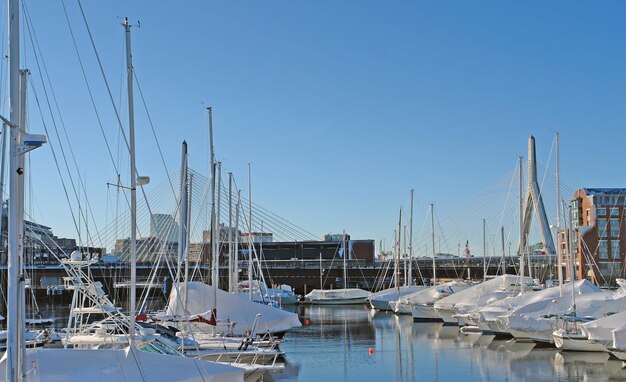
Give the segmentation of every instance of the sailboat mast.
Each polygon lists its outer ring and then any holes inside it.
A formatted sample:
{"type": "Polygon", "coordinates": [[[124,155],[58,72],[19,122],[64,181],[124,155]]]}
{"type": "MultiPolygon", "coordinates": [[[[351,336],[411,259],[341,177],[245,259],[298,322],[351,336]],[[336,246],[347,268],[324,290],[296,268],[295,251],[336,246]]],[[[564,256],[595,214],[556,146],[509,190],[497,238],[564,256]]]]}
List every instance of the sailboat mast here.
{"type": "Polygon", "coordinates": [[[567,241],[567,248],[569,264],[568,264],[570,276],[570,285],[572,304],[572,308],[575,317],[576,315],[576,300],[575,295],[576,295],[574,282],[576,278],[574,274],[575,270],[574,268],[573,247],[571,243],[571,239],[573,234],[572,226],[571,213],[569,219],[567,241]]]}
{"type": "MultiPolygon", "coordinates": [[[[518,156],[519,180],[519,242],[520,242],[518,255],[520,260],[519,277],[523,279],[525,272],[524,255],[525,251],[525,247],[523,223],[523,203],[522,184],[523,180],[522,165],[522,156],[518,156]]],[[[524,292],[524,285],[521,281],[521,291],[524,292]]]]}
{"type": "MultiPolygon", "coordinates": [[[[2,132],[0,168],[0,233],[3,233],[4,233],[4,198],[6,186],[5,179],[5,169],[6,147],[7,135],[9,132],[7,124],[3,122],[2,127],[2,132]]],[[[0,234],[0,252],[6,257],[4,235],[0,234]]]]}
{"type": "Polygon", "coordinates": [[[407,262],[407,227],[405,224],[403,227],[403,262],[404,282],[404,286],[408,286],[407,262]]]}
{"type": "Polygon", "coordinates": [[[432,285],[436,285],[436,273],[435,244],[435,240],[434,219],[434,205],[432,202],[430,205],[431,218],[431,222],[432,244],[432,260],[433,272],[432,285]]]}
{"type": "MultiPolygon", "coordinates": [[[[216,166],[217,175],[216,186],[217,190],[216,201],[216,220],[217,224],[216,227],[217,233],[216,231],[217,239],[218,243],[221,243],[222,239],[221,230],[221,209],[222,179],[221,168],[222,164],[221,161],[217,161],[216,166]]],[[[219,244],[218,251],[220,250],[221,244],[219,244]]],[[[219,251],[218,253],[218,260],[219,258],[219,251]]]]}
{"type": "Polygon", "coordinates": [[[234,291],[237,291],[238,286],[239,282],[239,240],[240,236],[239,231],[239,221],[241,201],[241,192],[242,191],[238,190],[238,196],[235,215],[235,232],[234,255],[234,264],[233,268],[234,276],[234,291]]]}
{"type": "MultiPolygon", "coordinates": [[[[184,259],[184,253],[186,245],[186,240],[187,236],[185,232],[187,228],[187,200],[188,194],[187,189],[188,159],[187,142],[183,141],[182,146],[181,163],[180,192],[181,198],[179,210],[179,218],[178,257],[176,277],[176,282],[180,282],[182,275],[181,270],[184,259]]],[[[184,279],[186,283],[188,280],[184,279]]]]}
{"type": "Polygon", "coordinates": [[[189,174],[188,185],[186,191],[188,195],[186,209],[186,216],[185,227],[186,225],[185,234],[185,242],[186,244],[184,250],[185,256],[184,260],[185,264],[184,275],[185,284],[184,293],[184,306],[185,312],[188,312],[188,296],[189,290],[188,286],[189,278],[190,247],[190,236],[191,208],[191,204],[193,181],[193,174],[189,174]]]}
{"type": "Polygon", "coordinates": [[[501,265],[502,275],[506,274],[506,267],[505,248],[505,243],[504,228],[505,227],[501,226],[501,235],[502,255],[502,261],[501,265]]]}
{"type": "Polygon", "coordinates": [[[19,268],[20,255],[22,244],[21,235],[18,230],[19,225],[20,211],[24,207],[19,205],[19,178],[23,176],[17,173],[18,166],[17,147],[20,141],[20,133],[18,128],[19,112],[19,0],[9,0],[8,8],[9,38],[9,62],[10,120],[12,124],[10,136],[9,170],[10,178],[8,228],[8,258],[7,293],[8,297],[7,318],[7,372],[6,376],[8,381],[16,381],[21,375],[17,368],[19,355],[18,334],[22,329],[18,317],[18,310],[20,305],[19,268]]]}
{"type": "Polygon", "coordinates": [[[323,290],[323,276],[322,259],[322,253],[320,250],[319,258],[319,262],[320,280],[320,290],[323,290]]]}
{"type": "Polygon", "coordinates": [[[412,240],[413,228],[413,201],[414,191],[412,188],[410,191],[410,210],[409,233],[409,242],[408,255],[409,259],[408,264],[408,286],[412,286],[413,280],[412,264],[413,258],[413,244],[412,240]]]}
{"type": "Polygon", "coordinates": [[[131,198],[131,222],[130,245],[130,262],[131,278],[130,283],[129,310],[130,322],[129,335],[131,347],[134,345],[135,335],[136,295],[136,213],[137,205],[136,195],[137,177],[135,159],[135,142],[134,119],[133,84],[133,72],[131,48],[131,41],[130,26],[128,22],[128,18],[125,18],[124,23],[126,42],[127,76],[128,105],[129,125],[130,174],[131,182],[130,190],[131,198]]]}
{"type": "Polygon", "coordinates": [[[217,225],[215,201],[216,196],[215,193],[215,175],[216,165],[214,151],[212,117],[212,107],[207,107],[208,115],[209,132],[210,146],[210,171],[211,193],[211,258],[212,262],[211,271],[211,284],[217,289],[219,286],[219,273],[218,275],[219,258],[217,238],[216,231],[217,233],[217,225]]]}
{"type": "Polygon", "coordinates": [[[400,286],[400,265],[401,243],[401,223],[402,209],[400,208],[398,224],[396,246],[395,270],[395,286],[397,291],[399,292],[400,286]]]}
{"type": "Polygon", "coordinates": [[[233,258],[232,223],[232,172],[228,172],[228,229],[228,244],[229,274],[229,292],[231,293],[235,292],[234,280],[233,269],[234,269],[233,262],[233,258]]]}
{"type": "Polygon", "coordinates": [[[248,218],[249,226],[249,231],[248,240],[249,244],[248,251],[248,279],[249,299],[251,300],[253,299],[252,288],[252,283],[253,279],[252,275],[253,269],[252,263],[253,259],[252,254],[253,250],[252,233],[252,204],[251,200],[252,196],[251,189],[251,165],[252,164],[248,163],[249,174],[248,179],[248,185],[249,213],[249,220],[248,218]]]}
{"type": "Polygon", "coordinates": [[[561,298],[562,296],[563,273],[561,264],[562,260],[562,241],[560,240],[561,222],[561,201],[560,178],[560,163],[559,140],[559,135],[558,130],[555,134],[556,158],[556,181],[557,203],[557,225],[556,242],[557,246],[556,251],[556,258],[557,274],[559,286],[559,294],[561,298]]]}
{"type": "MultiPolygon", "coordinates": [[[[26,303],[25,296],[25,279],[26,275],[25,268],[25,252],[23,238],[22,240],[19,256],[20,260],[19,276],[19,289],[20,293],[19,300],[18,322],[25,322],[26,315],[25,312],[26,303]]],[[[29,72],[26,68],[20,71],[20,109],[18,125],[23,133],[27,133],[26,114],[26,103],[27,79],[29,72]]],[[[19,177],[19,197],[18,201],[21,215],[18,221],[18,232],[25,233],[24,224],[25,188],[25,176],[19,177]]],[[[18,359],[18,369],[21,376],[25,375],[24,365],[25,353],[25,346],[20,346],[20,356],[18,359]]],[[[18,158],[18,169],[25,169],[25,156],[21,154],[18,158]]],[[[18,331],[18,344],[25,345],[24,330],[18,331]]],[[[23,143],[24,139],[23,134],[20,143],[23,143]]]]}
{"type": "Polygon", "coordinates": [[[487,259],[486,238],[486,219],[482,219],[483,231],[483,281],[486,281],[487,273],[487,259]]]}
{"type": "Polygon", "coordinates": [[[343,273],[344,289],[347,289],[347,259],[348,253],[347,236],[344,229],[343,234],[343,241],[342,243],[344,248],[343,253],[343,273]]]}

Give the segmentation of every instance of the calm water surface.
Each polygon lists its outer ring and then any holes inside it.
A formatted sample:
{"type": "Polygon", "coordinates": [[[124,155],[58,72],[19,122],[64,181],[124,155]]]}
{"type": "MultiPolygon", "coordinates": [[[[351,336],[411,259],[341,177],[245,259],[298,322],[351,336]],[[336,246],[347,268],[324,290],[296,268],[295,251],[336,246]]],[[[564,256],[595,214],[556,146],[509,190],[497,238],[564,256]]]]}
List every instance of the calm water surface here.
{"type": "Polygon", "coordinates": [[[286,354],[287,363],[284,370],[273,375],[277,381],[463,381],[626,381],[626,371],[619,360],[609,359],[608,354],[561,352],[551,349],[524,350],[511,348],[506,341],[494,340],[490,337],[474,335],[467,336],[458,332],[458,328],[432,323],[414,323],[411,316],[399,316],[389,313],[371,311],[364,306],[303,306],[296,309],[303,323],[303,328],[289,331],[281,348],[286,354]],[[370,356],[369,348],[374,348],[374,353],[370,356]]]}

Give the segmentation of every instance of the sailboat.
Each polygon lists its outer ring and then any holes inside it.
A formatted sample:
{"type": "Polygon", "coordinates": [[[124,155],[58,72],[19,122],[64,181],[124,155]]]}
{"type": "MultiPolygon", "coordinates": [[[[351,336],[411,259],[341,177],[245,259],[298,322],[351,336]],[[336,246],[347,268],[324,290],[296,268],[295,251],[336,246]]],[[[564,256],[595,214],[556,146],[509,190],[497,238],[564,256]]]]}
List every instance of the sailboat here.
{"type": "MultiPolygon", "coordinates": [[[[613,346],[613,334],[618,327],[626,322],[626,310],[621,312],[580,325],[581,333],[580,338],[571,338],[574,336],[560,336],[566,339],[560,347],[566,350],[573,346],[581,349],[581,345],[576,345],[580,343],[586,344],[582,346],[586,351],[590,351],[587,344],[593,345],[599,345],[602,347],[602,351],[606,351],[613,346]]],[[[555,345],[559,346],[559,340],[555,337],[555,345]]],[[[598,347],[594,346],[594,350],[598,347]]]]}
{"type": "Polygon", "coordinates": [[[344,233],[341,245],[342,245],[340,253],[343,259],[343,263],[344,285],[343,289],[330,289],[332,290],[316,289],[313,290],[305,296],[305,300],[313,304],[324,305],[364,304],[371,295],[370,292],[357,288],[348,288],[347,281],[347,259],[350,252],[346,234],[344,233]]]}
{"type": "MultiPolygon", "coordinates": [[[[424,288],[423,286],[413,286],[412,267],[413,258],[412,253],[412,232],[413,194],[414,190],[410,191],[410,208],[411,214],[409,228],[410,235],[409,246],[409,251],[408,268],[405,280],[405,285],[400,286],[400,271],[399,267],[400,261],[400,232],[401,226],[402,210],[400,210],[398,225],[396,245],[396,256],[394,277],[395,287],[382,290],[375,293],[369,298],[369,303],[372,308],[381,311],[393,310],[392,305],[404,296],[414,293],[424,288]]],[[[405,245],[406,243],[406,234],[405,236],[405,245]]]]}
{"type": "MultiPolygon", "coordinates": [[[[10,94],[10,119],[1,118],[11,129],[9,213],[8,235],[9,239],[8,274],[8,305],[7,350],[0,361],[0,378],[4,377],[6,381],[50,381],[54,380],[75,381],[94,380],[125,381],[129,380],[154,381],[176,380],[193,381],[243,381],[243,371],[237,368],[187,358],[179,355],[175,356],[142,351],[134,344],[134,319],[130,320],[129,346],[124,349],[25,349],[22,335],[25,324],[25,315],[24,280],[19,274],[19,266],[23,245],[24,205],[24,177],[23,154],[43,145],[48,140],[42,135],[28,134],[24,129],[25,125],[19,115],[20,105],[17,98],[20,94],[19,77],[19,0],[9,0],[10,94]]],[[[134,160],[131,160],[131,178],[135,179],[134,160]]],[[[127,35],[127,44],[129,44],[129,26],[126,21],[127,35]]],[[[129,78],[132,79],[131,68],[129,64],[129,78]]],[[[132,291],[135,286],[133,278],[132,291]]],[[[132,87],[131,80],[128,87],[132,87]]]]}
{"type": "Polygon", "coordinates": [[[553,332],[553,338],[555,346],[559,349],[571,351],[600,352],[605,352],[613,343],[612,332],[619,325],[626,322],[626,311],[595,320],[593,318],[563,317],[562,323],[556,323],[560,327],[553,332]]]}

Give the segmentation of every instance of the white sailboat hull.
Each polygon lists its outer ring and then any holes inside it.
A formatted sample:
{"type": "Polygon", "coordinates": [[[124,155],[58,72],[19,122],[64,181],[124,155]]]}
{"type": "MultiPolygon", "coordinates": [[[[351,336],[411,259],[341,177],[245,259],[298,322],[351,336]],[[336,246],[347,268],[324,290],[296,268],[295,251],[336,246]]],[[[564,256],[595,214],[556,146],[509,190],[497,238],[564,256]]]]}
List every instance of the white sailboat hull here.
{"type": "Polygon", "coordinates": [[[424,321],[439,322],[443,320],[439,313],[436,311],[432,305],[413,305],[411,311],[414,320],[419,321],[424,321]]]}
{"type": "Polygon", "coordinates": [[[605,347],[600,344],[579,336],[573,337],[568,337],[567,334],[559,333],[555,332],[553,335],[553,340],[556,347],[563,350],[572,351],[595,352],[601,352],[605,351],[605,347]]]}
{"type": "Polygon", "coordinates": [[[367,298],[354,298],[350,299],[346,298],[347,299],[313,299],[309,300],[312,304],[319,305],[349,305],[364,304],[367,302],[367,298]]]}
{"type": "Polygon", "coordinates": [[[406,304],[399,301],[397,301],[390,304],[394,313],[399,314],[411,314],[411,306],[410,304],[406,304]]]}
{"type": "Polygon", "coordinates": [[[552,336],[552,329],[548,330],[532,330],[514,329],[510,329],[509,333],[519,340],[528,340],[536,342],[553,343],[554,340],[552,336]]]}
{"type": "Polygon", "coordinates": [[[370,299],[369,303],[370,303],[371,308],[374,309],[381,311],[387,311],[392,310],[391,303],[394,301],[389,301],[378,299],[370,299]]]}
{"type": "Polygon", "coordinates": [[[444,308],[437,308],[435,309],[443,321],[445,325],[458,325],[459,323],[458,318],[454,316],[456,312],[452,310],[444,308]]]}
{"type": "Polygon", "coordinates": [[[305,296],[306,300],[315,305],[348,305],[365,304],[372,293],[356,288],[349,288],[347,289],[321,290],[315,289],[305,296]]]}

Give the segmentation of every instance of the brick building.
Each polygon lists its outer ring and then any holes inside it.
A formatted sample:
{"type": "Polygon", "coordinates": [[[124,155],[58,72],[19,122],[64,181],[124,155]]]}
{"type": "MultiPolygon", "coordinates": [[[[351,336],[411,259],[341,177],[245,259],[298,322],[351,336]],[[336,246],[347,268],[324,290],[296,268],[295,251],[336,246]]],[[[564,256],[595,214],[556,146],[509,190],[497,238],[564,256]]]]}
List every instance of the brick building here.
{"type": "MultiPolygon", "coordinates": [[[[626,251],[626,234],[624,227],[626,220],[626,188],[583,188],[576,191],[574,198],[570,202],[570,214],[572,225],[572,237],[571,244],[575,261],[575,271],[578,278],[585,277],[600,285],[614,284],[615,278],[624,278],[626,269],[624,258],[626,251]]],[[[564,236],[560,234],[559,241],[563,248],[566,248],[564,236]]]]}

